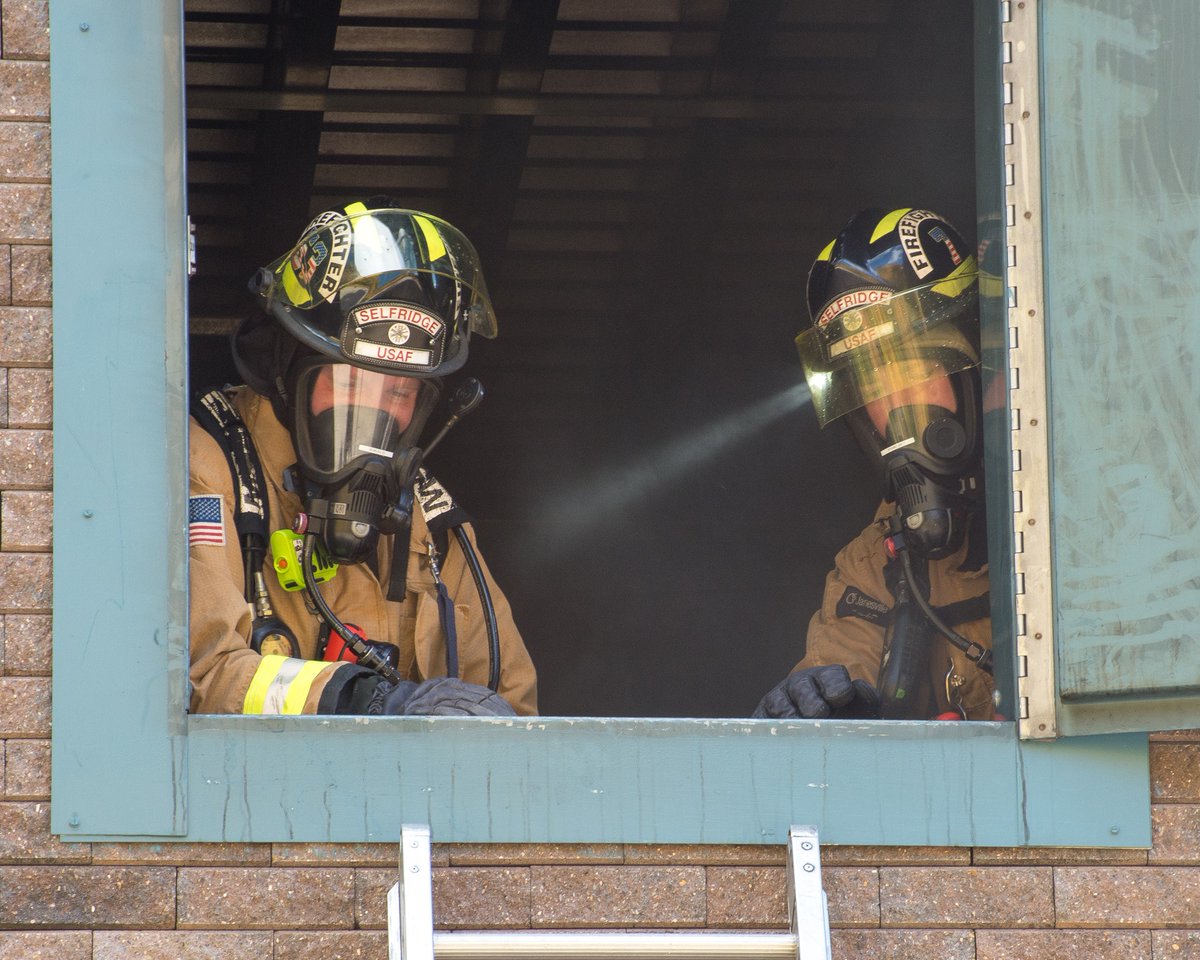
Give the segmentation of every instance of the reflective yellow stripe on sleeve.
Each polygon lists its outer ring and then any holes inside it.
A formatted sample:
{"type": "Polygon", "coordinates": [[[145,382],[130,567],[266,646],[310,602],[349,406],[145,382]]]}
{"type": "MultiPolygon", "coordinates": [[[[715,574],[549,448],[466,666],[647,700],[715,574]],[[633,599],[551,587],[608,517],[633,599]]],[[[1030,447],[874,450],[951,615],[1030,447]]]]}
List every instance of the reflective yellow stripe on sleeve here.
{"type": "Polygon", "coordinates": [[[301,713],[316,677],[330,664],[323,661],[312,661],[267,654],[262,660],[252,679],[244,699],[243,714],[274,714],[297,715],[301,713]]]}

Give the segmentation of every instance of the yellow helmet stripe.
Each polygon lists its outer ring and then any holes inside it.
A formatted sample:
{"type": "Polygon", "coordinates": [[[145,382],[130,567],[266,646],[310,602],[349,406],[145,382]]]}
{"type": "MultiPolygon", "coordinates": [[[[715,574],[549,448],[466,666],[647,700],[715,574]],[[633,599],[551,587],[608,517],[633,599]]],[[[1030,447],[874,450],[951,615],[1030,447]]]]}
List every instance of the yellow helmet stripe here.
{"type": "Polygon", "coordinates": [[[890,232],[895,228],[902,217],[914,208],[902,208],[893,211],[884,216],[877,224],[869,242],[873,243],[882,236],[890,232]]]}
{"type": "Polygon", "coordinates": [[[940,295],[952,298],[959,296],[975,282],[978,270],[975,256],[971,255],[956,267],[946,278],[930,287],[932,291],[940,295]]]}
{"type": "Polygon", "coordinates": [[[823,250],[815,257],[816,261],[827,261],[831,259],[832,254],[832,250],[836,242],[836,238],[829,242],[823,250]]]}
{"type": "Polygon", "coordinates": [[[243,702],[243,714],[274,714],[297,715],[301,713],[310,691],[318,675],[331,665],[322,661],[312,661],[273,655],[263,657],[252,679],[243,702]]]}
{"type": "Polygon", "coordinates": [[[446,249],[440,233],[432,222],[426,217],[414,214],[413,219],[420,228],[426,243],[428,261],[433,262],[446,255],[446,249]]]}
{"type": "Polygon", "coordinates": [[[312,300],[309,293],[296,277],[290,261],[284,263],[281,272],[283,286],[288,302],[297,307],[304,306],[312,300]]]}

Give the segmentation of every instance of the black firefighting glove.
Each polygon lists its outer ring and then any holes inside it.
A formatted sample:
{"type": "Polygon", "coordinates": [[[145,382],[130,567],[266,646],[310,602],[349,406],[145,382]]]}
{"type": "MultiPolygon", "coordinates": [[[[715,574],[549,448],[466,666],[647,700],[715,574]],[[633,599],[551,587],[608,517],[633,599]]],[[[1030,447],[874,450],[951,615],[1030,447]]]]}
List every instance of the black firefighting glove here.
{"type": "Polygon", "coordinates": [[[369,715],[403,715],[407,704],[418,687],[417,683],[410,681],[402,681],[395,683],[380,679],[372,693],[365,712],[369,715]]]}
{"type": "Polygon", "coordinates": [[[798,671],[791,674],[764,696],[753,713],[753,718],[862,719],[880,719],[880,699],[874,687],[862,680],[851,680],[847,668],[842,665],[826,665],[798,671]]]}
{"type": "Polygon", "coordinates": [[[407,701],[404,710],[404,715],[451,716],[515,716],[515,710],[506,700],[486,687],[449,677],[428,679],[418,686],[407,701]]]}

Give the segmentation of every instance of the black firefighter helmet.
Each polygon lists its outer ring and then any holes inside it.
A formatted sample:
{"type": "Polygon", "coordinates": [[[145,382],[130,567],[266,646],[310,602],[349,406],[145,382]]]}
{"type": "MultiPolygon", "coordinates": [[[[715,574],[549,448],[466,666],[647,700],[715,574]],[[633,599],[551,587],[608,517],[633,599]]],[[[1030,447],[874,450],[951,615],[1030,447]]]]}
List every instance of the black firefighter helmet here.
{"type": "Polygon", "coordinates": [[[953,477],[973,468],[981,450],[978,377],[979,343],[977,263],[972,251],[953,226],[929,210],[903,208],[885,212],[874,208],[856,214],[816,258],[809,273],[807,295],[811,325],[795,338],[820,426],[845,417],[859,441],[879,468],[896,444],[905,444],[917,463],[934,474],[953,477]],[[905,392],[927,381],[948,376],[955,393],[953,417],[945,417],[946,410],[897,403],[905,392]],[[881,430],[869,411],[892,398],[896,409],[881,430]]]}
{"type": "Polygon", "coordinates": [[[940,216],[927,210],[904,208],[886,212],[871,209],[855,215],[818,257],[811,268],[807,293],[812,324],[796,340],[817,416],[822,426],[842,417],[883,478],[885,499],[894,502],[909,545],[932,560],[959,550],[979,503],[983,488],[982,452],[983,440],[979,369],[978,274],[976,259],[956,230],[940,216]]]}

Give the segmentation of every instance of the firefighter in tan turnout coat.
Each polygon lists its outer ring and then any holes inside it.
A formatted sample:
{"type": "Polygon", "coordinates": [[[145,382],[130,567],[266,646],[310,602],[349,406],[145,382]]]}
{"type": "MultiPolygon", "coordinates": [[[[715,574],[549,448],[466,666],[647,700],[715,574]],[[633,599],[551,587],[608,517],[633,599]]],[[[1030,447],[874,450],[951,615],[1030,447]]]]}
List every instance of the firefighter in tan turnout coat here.
{"type": "Polygon", "coordinates": [[[474,531],[453,499],[425,469],[417,442],[440,393],[442,377],[462,367],[471,331],[494,337],[495,321],[474,250],[464,236],[446,222],[378,198],[321,214],[306,228],[297,246],[254,278],[263,311],[242,324],[234,338],[234,359],[247,386],[208,394],[194,406],[190,435],[190,587],[191,711],[205,713],[289,714],[314,713],[489,715],[535,714],[537,676],[505,598],[478,553],[474,531]]]}

